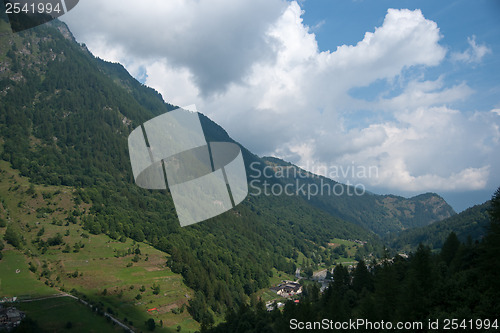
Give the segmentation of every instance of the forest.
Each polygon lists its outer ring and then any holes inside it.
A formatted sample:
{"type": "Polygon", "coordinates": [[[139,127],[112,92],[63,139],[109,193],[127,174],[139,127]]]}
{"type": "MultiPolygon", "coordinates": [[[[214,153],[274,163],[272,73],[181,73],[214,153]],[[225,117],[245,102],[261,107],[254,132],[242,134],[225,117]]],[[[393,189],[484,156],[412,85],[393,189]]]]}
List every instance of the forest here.
{"type": "MultiPolygon", "coordinates": [[[[251,304],[243,306],[238,310],[227,315],[226,322],[214,328],[203,327],[204,331],[213,333],[234,332],[293,332],[299,323],[312,323],[326,320],[340,323],[361,319],[372,323],[384,321],[396,327],[397,323],[423,323],[422,329],[414,329],[410,331],[449,331],[451,327],[450,320],[454,319],[454,331],[486,331],[497,332],[499,328],[500,294],[500,187],[492,198],[491,207],[488,211],[490,224],[486,237],[480,242],[461,242],[455,233],[450,233],[439,253],[431,253],[430,248],[421,244],[408,258],[396,256],[392,259],[387,255],[380,260],[367,263],[361,260],[352,271],[341,265],[335,267],[332,281],[326,291],[321,294],[317,285],[308,285],[299,303],[287,302],[283,310],[266,311],[263,303],[256,300],[251,304]],[[428,322],[440,322],[439,328],[434,330],[429,329],[428,322]]],[[[365,326],[360,331],[369,332],[379,332],[385,330],[365,326]]]]}
{"type": "MultiPolygon", "coordinates": [[[[141,189],[134,184],[127,149],[127,137],[132,130],[147,120],[173,109],[173,105],[164,103],[160,94],[133,79],[121,65],[108,63],[93,56],[83,44],[78,44],[64,24],[57,21],[15,35],[1,34],[0,39],[0,158],[9,163],[33,184],[71,189],[75,206],[85,202],[89,209],[72,209],[64,223],[81,225],[91,235],[106,235],[113,240],[132,240],[147,243],[167,254],[166,263],[174,273],[182,274],[185,284],[195,291],[195,297],[189,301],[188,311],[204,330],[216,332],[284,332],[290,318],[313,320],[324,318],[339,320],[350,318],[377,318],[391,321],[452,316],[459,318],[488,318],[499,312],[498,305],[498,193],[492,203],[492,228],[484,241],[464,241],[454,233],[448,237],[439,255],[422,245],[407,259],[384,252],[380,235],[415,226],[455,214],[447,204],[439,214],[432,214],[428,200],[445,201],[431,193],[407,200],[390,196],[380,197],[370,194],[355,200],[322,198],[309,202],[300,197],[249,197],[236,209],[203,223],[184,228],[180,228],[169,190],[153,191],[141,189]],[[305,297],[299,304],[288,303],[283,311],[268,312],[254,295],[256,291],[269,287],[275,271],[293,274],[298,266],[298,257],[304,257],[312,268],[332,260],[336,254],[325,249],[333,238],[362,240],[368,243],[358,255],[359,265],[351,272],[341,265],[334,269],[332,286],[322,295],[314,284],[305,288],[305,297]],[[416,207],[408,219],[397,219],[411,206],[416,207]],[[393,210],[386,209],[383,201],[400,202],[393,210]],[[215,327],[216,319],[225,316],[228,322],[215,327]],[[373,257],[372,261],[364,262],[365,255],[373,257]]],[[[225,130],[201,114],[201,122],[208,140],[232,141],[225,130]]],[[[12,226],[12,222],[0,221],[6,228],[6,243],[23,250],[22,231],[12,226]]],[[[257,161],[264,165],[269,161],[261,159],[242,147],[246,164],[257,161]]],[[[43,249],[61,241],[55,237],[38,244],[43,255],[43,249]]],[[[0,33],[7,24],[0,19],[0,33]]]]}
{"type": "MultiPolygon", "coordinates": [[[[169,255],[167,262],[173,272],[182,274],[186,285],[197,292],[190,304],[189,310],[195,320],[209,324],[214,323],[214,316],[220,316],[230,309],[247,302],[251,293],[270,286],[269,279],[275,270],[288,273],[295,273],[298,253],[319,264],[323,246],[335,237],[346,239],[362,239],[368,241],[373,249],[381,249],[381,242],[371,232],[315,208],[299,198],[250,197],[235,210],[200,224],[185,228],[180,227],[169,191],[146,191],[134,185],[127,147],[127,138],[130,131],[150,118],[175,108],[164,102],[158,93],[134,80],[121,65],[108,63],[96,58],[82,45],[76,43],[64,23],[55,22],[13,35],[3,35],[0,39],[1,56],[5,69],[0,76],[0,156],[34,184],[59,186],[75,189],[73,199],[76,205],[86,202],[91,208],[83,210],[74,209],[66,218],[67,223],[80,224],[91,234],[105,234],[114,240],[130,238],[139,242],[145,241],[169,255]]],[[[201,121],[208,140],[232,141],[224,130],[201,114],[201,121]]],[[[8,225],[8,238],[13,246],[22,247],[22,232],[8,225]]],[[[244,149],[246,163],[259,158],[244,149]]]]}

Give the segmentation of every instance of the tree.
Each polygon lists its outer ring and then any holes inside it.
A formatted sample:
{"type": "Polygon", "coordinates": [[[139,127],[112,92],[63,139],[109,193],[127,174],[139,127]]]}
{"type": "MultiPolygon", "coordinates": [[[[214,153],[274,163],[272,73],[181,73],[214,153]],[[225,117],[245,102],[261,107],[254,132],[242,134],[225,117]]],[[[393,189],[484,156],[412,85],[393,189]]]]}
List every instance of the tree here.
{"type": "Polygon", "coordinates": [[[145,238],[145,236],[142,230],[137,227],[132,231],[131,238],[138,242],[143,242],[145,238]]]}
{"type": "Polygon", "coordinates": [[[71,250],[70,246],[68,245],[70,244],[66,244],[65,248],[61,251],[64,253],[69,253],[71,250]]]}
{"type": "Polygon", "coordinates": [[[489,210],[489,215],[490,213],[492,223],[499,224],[500,224],[500,187],[499,187],[494,194],[491,200],[491,207],[489,210]]]}
{"type": "Polygon", "coordinates": [[[156,327],[156,324],[153,318],[149,318],[145,323],[148,330],[150,331],[154,331],[156,327]]]}
{"type": "Polygon", "coordinates": [[[160,285],[158,284],[154,284],[152,288],[153,289],[153,293],[154,295],[158,295],[160,292],[160,285]]]}
{"type": "Polygon", "coordinates": [[[481,262],[481,278],[482,282],[485,287],[481,290],[482,294],[481,301],[483,304],[481,307],[485,313],[484,317],[495,316],[500,310],[500,303],[497,301],[500,297],[500,186],[493,196],[491,202],[491,206],[489,210],[490,220],[490,225],[489,230],[482,245],[481,262]]]}
{"type": "Polygon", "coordinates": [[[61,234],[59,233],[57,233],[56,236],[52,237],[47,240],[48,245],[50,246],[54,246],[61,245],[63,242],[63,238],[61,234]]]}
{"type": "Polygon", "coordinates": [[[375,304],[377,304],[376,311],[378,314],[378,318],[386,321],[393,319],[394,313],[397,307],[398,296],[400,291],[399,286],[402,283],[397,279],[397,275],[395,267],[384,260],[381,266],[376,269],[375,280],[374,287],[375,285],[375,304]]]}
{"type": "Polygon", "coordinates": [[[21,248],[22,244],[22,237],[16,229],[11,225],[9,225],[6,230],[4,237],[4,240],[8,243],[12,245],[17,248],[21,248]]]}
{"type": "Polygon", "coordinates": [[[431,261],[431,254],[430,249],[422,244],[420,244],[416,252],[412,258],[407,278],[404,282],[404,288],[401,294],[401,299],[402,305],[399,309],[401,318],[404,320],[410,320],[413,318],[426,318],[429,312],[431,300],[430,291],[432,290],[434,280],[433,267],[431,261]]]}
{"type": "Polygon", "coordinates": [[[441,259],[449,266],[451,262],[455,257],[458,250],[460,246],[460,242],[455,232],[451,232],[443,245],[441,252],[441,259]]]}
{"type": "Polygon", "coordinates": [[[353,275],[353,283],[352,281],[353,288],[357,293],[361,293],[361,292],[364,288],[370,291],[374,290],[373,289],[373,286],[372,277],[366,266],[364,260],[360,260],[357,265],[353,275]]]}

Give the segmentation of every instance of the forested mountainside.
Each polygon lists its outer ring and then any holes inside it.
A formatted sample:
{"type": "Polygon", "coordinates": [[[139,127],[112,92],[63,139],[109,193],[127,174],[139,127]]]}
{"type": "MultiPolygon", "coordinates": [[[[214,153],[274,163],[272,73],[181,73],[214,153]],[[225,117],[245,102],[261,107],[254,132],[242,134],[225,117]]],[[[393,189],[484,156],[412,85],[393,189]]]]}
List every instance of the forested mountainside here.
{"type": "MultiPolygon", "coordinates": [[[[246,201],[235,209],[209,221],[185,228],[179,226],[171,196],[167,191],[152,191],[141,189],[134,184],[128,155],[127,138],[131,130],[150,118],[174,108],[163,102],[159,94],[135,81],[120,65],[107,63],[91,55],[84,46],[76,43],[65,25],[57,21],[17,34],[8,33],[6,23],[1,20],[0,61],[0,156],[34,184],[69,187],[73,189],[75,204],[85,203],[86,209],[75,208],[65,218],[78,224],[93,235],[106,234],[114,241],[128,236],[138,242],[146,241],[170,256],[168,263],[173,272],[181,273],[187,286],[195,290],[196,294],[189,308],[195,320],[208,324],[213,322],[213,317],[246,301],[253,292],[270,285],[270,279],[276,271],[294,273],[300,256],[318,264],[334,254],[326,244],[334,238],[367,240],[366,253],[376,253],[380,243],[373,233],[318,209],[299,197],[281,197],[249,196],[246,201]]],[[[209,140],[228,139],[226,131],[202,115],[202,124],[209,140]]],[[[9,219],[9,212],[4,211],[7,227],[20,236],[27,231],[22,222],[9,219]]],[[[260,159],[243,149],[246,163],[260,159]]],[[[17,245],[21,248],[27,246],[21,242],[17,245]]]]}
{"type": "MultiPolygon", "coordinates": [[[[65,189],[71,194],[74,207],[58,218],[81,227],[91,235],[109,237],[112,242],[130,238],[137,242],[145,242],[167,254],[169,267],[175,273],[181,274],[187,287],[196,292],[188,308],[194,319],[206,326],[214,323],[214,318],[247,303],[253,293],[270,285],[270,281],[280,273],[293,274],[302,261],[317,265],[334,261],[335,253],[329,245],[335,238],[367,241],[357,257],[374,257],[381,253],[382,244],[378,236],[430,223],[455,214],[444,200],[435,194],[426,194],[409,199],[392,196],[380,196],[368,193],[362,196],[316,196],[308,198],[301,195],[249,196],[243,203],[231,211],[205,222],[185,228],[180,227],[169,191],[145,191],[134,184],[128,153],[127,138],[131,131],[142,123],[175,107],[164,102],[160,94],[134,80],[121,65],[106,62],[94,57],[84,46],[77,43],[66,26],[58,21],[16,34],[9,33],[6,21],[0,19],[0,157],[36,186],[53,186],[55,192],[65,189]]],[[[14,246],[32,256],[44,256],[44,247],[23,242],[23,235],[32,227],[9,215],[9,210],[3,206],[2,217],[6,222],[0,231],[20,240],[14,246]]],[[[226,131],[205,116],[200,115],[202,126],[209,141],[232,141],[226,131]]],[[[247,171],[252,163],[259,170],[282,161],[260,158],[242,147],[247,171]]],[[[273,184],[285,185],[295,180],[275,176],[269,178],[259,177],[273,184]]],[[[308,176],[304,181],[315,183],[321,178],[308,176]]],[[[51,217],[54,211],[46,209],[38,213],[51,217]]],[[[32,192],[18,187],[26,197],[32,192]]],[[[333,185],[335,181],[323,179],[333,185]]]]}
{"type": "MultiPolygon", "coordinates": [[[[315,184],[320,188],[326,184],[326,189],[333,188],[343,195],[331,195],[326,191],[318,195],[312,196],[308,199],[311,204],[333,215],[367,228],[382,236],[392,233],[396,233],[402,230],[424,226],[456,214],[450,205],[439,195],[432,193],[422,194],[408,199],[393,195],[378,195],[368,192],[361,196],[353,195],[355,189],[346,190],[348,186],[327,178],[311,174],[290,163],[277,158],[265,157],[266,163],[277,168],[277,176],[285,183],[295,184],[298,180],[300,184],[315,184]],[[299,174],[304,176],[295,176],[299,174]]],[[[307,197],[307,192],[302,196],[307,197]]]]}
{"type": "Polygon", "coordinates": [[[406,251],[412,251],[416,249],[421,242],[433,249],[440,249],[443,245],[446,239],[451,232],[455,233],[461,242],[474,242],[482,239],[487,234],[489,223],[489,216],[487,212],[491,204],[488,200],[488,202],[470,208],[458,214],[451,217],[424,227],[407,230],[403,231],[397,235],[395,235],[388,240],[388,244],[393,248],[406,251]]]}
{"type": "Polygon", "coordinates": [[[244,332],[294,332],[300,329],[313,332],[325,330],[340,331],[340,330],[370,332],[400,331],[423,332],[445,332],[451,330],[467,332],[497,332],[500,327],[498,316],[500,307],[500,187],[494,195],[489,213],[489,230],[483,240],[477,243],[461,243],[454,232],[449,235],[443,245],[441,252],[433,254],[429,248],[421,244],[408,258],[399,256],[372,263],[359,262],[353,270],[348,270],[345,266],[339,265],[334,269],[332,282],[324,293],[320,293],[318,286],[310,285],[305,289],[304,296],[299,303],[287,302],[282,311],[276,309],[270,312],[266,311],[264,304],[257,302],[227,316],[227,322],[206,331],[215,333],[244,332]]]}

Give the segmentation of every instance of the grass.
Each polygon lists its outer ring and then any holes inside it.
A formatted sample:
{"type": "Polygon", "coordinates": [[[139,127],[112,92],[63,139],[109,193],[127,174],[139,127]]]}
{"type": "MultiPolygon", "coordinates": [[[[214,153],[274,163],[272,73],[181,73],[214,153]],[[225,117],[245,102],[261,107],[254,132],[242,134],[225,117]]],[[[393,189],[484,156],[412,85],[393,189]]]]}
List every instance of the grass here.
{"type": "Polygon", "coordinates": [[[56,294],[58,292],[39,281],[35,278],[34,274],[29,271],[27,262],[23,254],[14,250],[9,250],[7,251],[3,251],[3,258],[0,262],[0,298],[4,297],[8,297],[28,295],[31,297],[39,297],[56,294]]]}
{"type": "Polygon", "coordinates": [[[70,297],[58,297],[60,298],[49,299],[23,303],[19,303],[15,304],[16,308],[22,310],[31,318],[37,322],[40,327],[48,332],[80,332],[85,333],[94,332],[98,333],[103,332],[123,332],[122,328],[113,324],[104,317],[92,312],[89,307],[70,297]],[[69,321],[71,324],[71,329],[65,328],[69,321]]]}
{"type": "Polygon", "coordinates": [[[270,282],[272,286],[274,286],[280,283],[284,280],[286,280],[295,281],[296,279],[294,274],[288,274],[284,272],[278,271],[274,268],[272,269],[273,275],[270,279],[270,282]]]}
{"type": "Polygon", "coordinates": [[[343,245],[346,247],[347,253],[348,255],[345,257],[339,257],[341,258],[335,260],[335,264],[341,263],[342,264],[354,264],[358,261],[354,259],[356,252],[361,245],[353,241],[335,238],[335,239],[331,240],[331,244],[336,244],[330,247],[333,248],[343,245]]]}
{"type": "MultiPolygon", "coordinates": [[[[189,299],[193,297],[193,291],[186,287],[181,275],[173,273],[166,265],[167,255],[147,244],[128,239],[124,242],[114,240],[105,235],[92,235],[83,229],[80,217],[76,224],[68,223],[65,219],[74,209],[85,215],[89,207],[86,203],[74,204],[72,188],[61,186],[47,186],[33,185],[31,191],[29,181],[21,176],[4,161],[0,161],[0,217],[19,228],[25,240],[22,250],[16,249],[9,245],[2,251],[4,258],[0,262],[0,295],[5,296],[29,295],[35,297],[57,294],[62,290],[69,291],[73,289],[83,294],[94,303],[100,303],[106,311],[110,309],[118,320],[125,321],[139,331],[146,331],[145,321],[150,318],[154,318],[157,324],[163,321],[163,328],[157,327],[156,332],[173,332],[179,324],[184,332],[193,332],[199,330],[199,324],[192,319],[187,310],[177,314],[172,313],[173,309],[187,306],[189,299]],[[63,237],[63,244],[49,247],[43,254],[34,240],[38,237],[44,241],[60,233],[63,237]],[[35,264],[37,268],[35,273],[28,271],[28,262],[35,264]],[[153,294],[152,285],[160,285],[160,292],[157,296],[153,294]],[[74,253],[74,243],[80,243],[84,246],[74,253]],[[41,214],[38,210],[42,208],[51,208],[47,214],[41,214]],[[132,260],[138,247],[141,251],[136,261],[132,260]],[[150,313],[146,310],[157,307],[158,313],[150,313]],[[67,244],[70,249],[69,253],[64,253],[67,244]],[[146,291],[139,291],[143,285],[146,291]],[[140,293],[141,299],[135,299],[140,293]],[[15,274],[17,268],[20,272],[15,274]]],[[[66,323],[65,307],[53,306],[54,320],[61,317],[58,327],[66,323]]],[[[39,325],[45,322],[44,316],[40,315],[39,325]]],[[[6,228],[0,228],[1,239],[6,228]]]]}

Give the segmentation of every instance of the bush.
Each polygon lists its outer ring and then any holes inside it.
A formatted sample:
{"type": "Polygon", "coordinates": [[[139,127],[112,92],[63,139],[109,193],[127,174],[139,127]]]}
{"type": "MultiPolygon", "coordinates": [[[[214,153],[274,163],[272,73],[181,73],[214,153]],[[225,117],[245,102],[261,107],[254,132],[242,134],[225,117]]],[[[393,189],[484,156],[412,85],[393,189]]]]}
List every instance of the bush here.
{"type": "Polygon", "coordinates": [[[4,238],[5,241],[10,244],[17,248],[21,248],[22,246],[22,237],[19,232],[12,227],[12,225],[9,225],[5,233],[4,238]]]}
{"type": "Polygon", "coordinates": [[[156,326],[155,322],[153,318],[149,318],[145,323],[148,330],[152,331],[154,330],[156,326]]]}
{"type": "Polygon", "coordinates": [[[61,234],[59,233],[57,233],[57,235],[53,237],[48,239],[47,242],[49,246],[57,246],[62,244],[63,242],[63,238],[61,234]]]}

